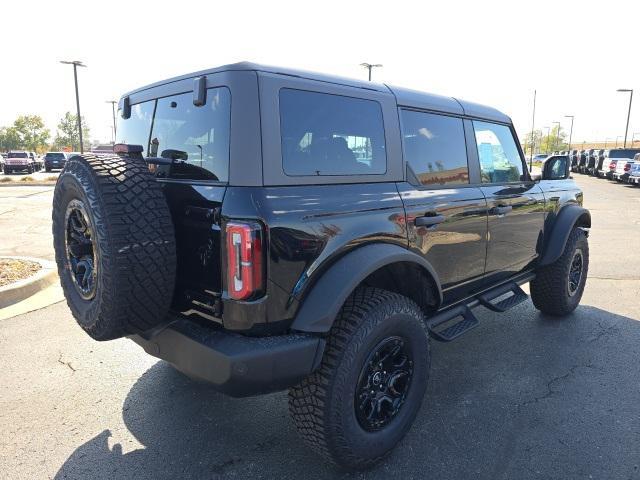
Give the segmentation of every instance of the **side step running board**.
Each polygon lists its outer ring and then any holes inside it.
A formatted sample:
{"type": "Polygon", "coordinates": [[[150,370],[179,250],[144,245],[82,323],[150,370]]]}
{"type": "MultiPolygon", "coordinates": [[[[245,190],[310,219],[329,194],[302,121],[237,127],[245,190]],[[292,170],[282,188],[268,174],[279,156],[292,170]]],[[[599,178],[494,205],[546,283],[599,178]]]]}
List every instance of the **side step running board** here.
{"type": "Polygon", "coordinates": [[[480,303],[487,308],[496,312],[504,312],[525,301],[528,299],[528,295],[522,290],[520,286],[515,283],[508,283],[508,284],[489,291],[477,297],[480,303]],[[509,293],[512,295],[494,303],[493,300],[509,293]]]}
{"type": "Polygon", "coordinates": [[[478,325],[479,321],[468,306],[461,305],[436,315],[428,320],[427,326],[432,336],[437,340],[444,342],[449,342],[460,336],[478,325]],[[457,322],[438,331],[437,327],[454,320],[460,318],[457,322]]]}
{"type": "Polygon", "coordinates": [[[516,282],[509,282],[477,296],[466,304],[458,305],[438,313],[427,320],[427,327],[432,337],[440,342],[450,342],[478,325],[479,321],[473,313],[472,308],[481,305],[495,312],[504,312],[527,300],[528,296],[516,282]],[[497,301],[501,297],[506,297],[497,301]]]}

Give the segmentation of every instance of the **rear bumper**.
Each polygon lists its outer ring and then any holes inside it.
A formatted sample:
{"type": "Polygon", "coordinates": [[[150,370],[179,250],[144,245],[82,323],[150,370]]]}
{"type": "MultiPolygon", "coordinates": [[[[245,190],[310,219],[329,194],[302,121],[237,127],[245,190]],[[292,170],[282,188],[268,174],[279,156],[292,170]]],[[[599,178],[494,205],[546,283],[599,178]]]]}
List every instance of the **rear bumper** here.
{"type": "Polygon", "coordinates": [[[640,176],[631,176],[628,178],[628,182],[631,184],[640,184],[640,176]]]}
{"type": "Polygon", "coordinates": [[[221,392],[236,397],[250,396],[282,390],[294,385],[318,368],[324,351],[325,340],[317,336],[306,334],[294,334],[266,337],[249,337],[202,325],[186,319],[179,319],[160,331],[147,338],[137,335],[129,337],[151,355],[171,363],[175,368],[189,376],[211,383],[221,392]]]}
{"type": "Polygon", "coordinates": [[[65,162],[45,161],[45,167],[48,168],[63,169],[65,164],[65,162]]]}
{"type": "Polygon", "coordinates": [[[613,173],[613,179],[619,181],[626,181],[629,176],[629,173],[621,173],[615,172],[617,173],[613,173]]]}

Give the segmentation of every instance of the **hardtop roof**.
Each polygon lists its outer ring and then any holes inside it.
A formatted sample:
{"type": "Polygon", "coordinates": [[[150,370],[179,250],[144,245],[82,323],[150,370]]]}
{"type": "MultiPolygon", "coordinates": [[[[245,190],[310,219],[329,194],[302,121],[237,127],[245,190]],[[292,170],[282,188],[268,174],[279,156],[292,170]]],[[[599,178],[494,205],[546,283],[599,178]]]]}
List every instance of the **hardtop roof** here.
{"type": "Polygon", "coordinates": [[[291,76],[324,82],[337,84],[393,94],[399,106],[422,109],[459,115],[463,115],[506,123],[511,123],[511,119],[505,114],[494,108],[487,106],[451,97],[443,96],[381,83],[372,82],[302,70],[263,65],[250,62],[239,62],[199,71],[171,78],[144,86],[124,94],[122,98],[129,95],[159,86],[199,76],[228,71],[252,71],[291,76]]]}

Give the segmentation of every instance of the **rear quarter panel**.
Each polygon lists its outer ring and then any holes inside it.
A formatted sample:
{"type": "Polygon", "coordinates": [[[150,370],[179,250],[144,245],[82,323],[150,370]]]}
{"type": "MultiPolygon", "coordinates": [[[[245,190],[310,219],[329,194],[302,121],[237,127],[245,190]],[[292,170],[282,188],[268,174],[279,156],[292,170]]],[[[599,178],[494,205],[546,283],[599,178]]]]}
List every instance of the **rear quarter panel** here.
{"type": "MultiPolygon", "coordinates": [[[[362,245],[374,242],[383,242],[407,246],[407,236],[403,205],[395,183],[265,187],[261,188],[243,187],[229,187],[225,196],[222,213],[224,222],[234,219],[252,219],[261,221],[267,228],[267,295],[258,303],[266,303],[265,310],[256,309],[259,315],[264,315],[263,321],[272,322],[292,319],[297,311],[298,305],[314,282],[327,268],[346,253],[362,245]]],[[[226,275],[226,267],[223,271],[223,279],[226,275]]]]}

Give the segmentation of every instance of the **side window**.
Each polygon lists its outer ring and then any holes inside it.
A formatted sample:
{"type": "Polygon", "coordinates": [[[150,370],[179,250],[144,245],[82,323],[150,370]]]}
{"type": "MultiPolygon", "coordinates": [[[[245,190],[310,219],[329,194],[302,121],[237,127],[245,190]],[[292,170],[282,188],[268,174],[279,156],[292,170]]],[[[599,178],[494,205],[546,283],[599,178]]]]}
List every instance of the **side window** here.
{"type": "Polygon", "coordinates": [[[282,162],[285,174],[291,176],[380,174],[386,173],[386,156],[382,110],[380,104],[375,101],[321,93],[290,89],[280,89],[280,115],[282,162]]]}
{"type": "Polygon", "coordinates": [[[508,126],[479,121],[473,121],[483,183],[500,183],[521,181],[523,176],[523,164],[513,136],[508,126]]]}
{"type": "Polygon", "coordinates": [[[149,146],[149,156],[154,157],[177,158],[175,163],[169,166],[158,166],[156,175],[164,177],[203,180],[228,181],[229,153],[230,111],[231,96],[226,86],[207,90],[207,103],[200,107],[193,105],[193,96],[192,92],[158,99],[149,146]]]}
{"type": "Polygon", "coordinates": [[[462,119],[440,115],[402,110],[401,115],[403,146],[405,159],[421,184],[428,185],[469,184],[469,175],[464,130],[462,119]]]}
{"type": "Polygon", "coordinates": [[[136,104],[131,106],[131,115],[129,119],[124,119],[118,114],[117,127],[117,138],[116,143],[122,143],[136,145],[141,145],[143,148],[143,156],[147,156],[150,131],[155,104],[155,100],[136,104]]]}

